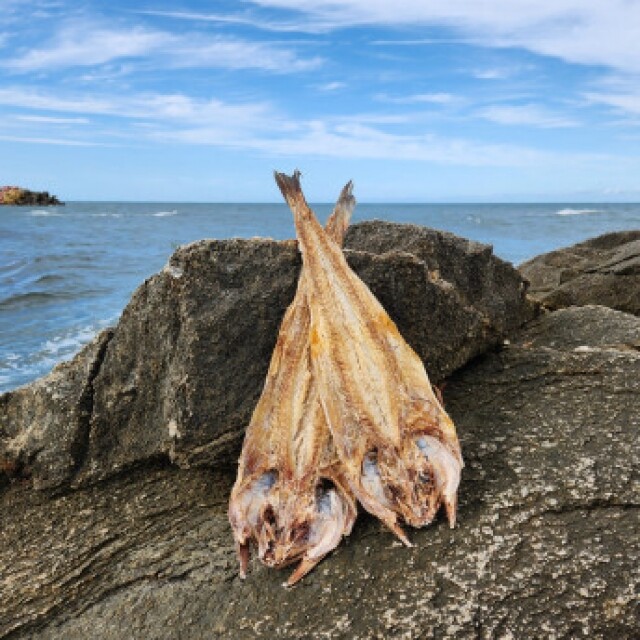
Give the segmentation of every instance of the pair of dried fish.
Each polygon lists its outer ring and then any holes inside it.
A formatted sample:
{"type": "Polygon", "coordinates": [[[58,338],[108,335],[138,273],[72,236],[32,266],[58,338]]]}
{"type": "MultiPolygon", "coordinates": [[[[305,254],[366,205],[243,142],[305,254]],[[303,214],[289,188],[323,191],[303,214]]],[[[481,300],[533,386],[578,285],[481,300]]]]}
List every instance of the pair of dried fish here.
{"type": "Polygon", "coordinates": [[[455,524],[457,490],[463,463],[455,428],[432,389],[421,360],[403,339],[378,300],[348,265],[340,248],[355,204],[351,183],[346,185],[324,230],[305,201],[297,171],[292,177],[276,173],[276,181],[292,211],[303,262],[296,295],[284,317],[263,391],[246,433],[237,479],[230,499],[229,516],[238,550],[241,577],[246,575],[251,541],[256,542],[260,559],[268,566],[281,567],[301,560],[285,585],[294,585],[350,533],[357,514],[356,501],[386,524],[405,544],[410,545],[400,522],[419,527],[429,524],[443,504],[451,527],[455,524]]]}

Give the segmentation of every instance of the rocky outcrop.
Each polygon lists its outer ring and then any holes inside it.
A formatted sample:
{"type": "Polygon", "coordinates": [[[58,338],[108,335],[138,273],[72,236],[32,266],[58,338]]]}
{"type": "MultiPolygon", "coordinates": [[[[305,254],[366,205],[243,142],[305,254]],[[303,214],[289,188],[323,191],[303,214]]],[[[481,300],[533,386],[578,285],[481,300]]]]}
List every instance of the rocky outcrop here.
{"type": "MultiPolygon", "coordinates": [[[[457,425],[466,462],[461,486],[458,527],[450,531],[443,518],[424,530],[410,532],[416,547],[405,549],[373,519],[362,515],[350,537],[309,576],[291,591],[281,587],[284,575],[253,562],[247,580],[240,582],[225,510],[234,472],[204,468],[179,469],[158,458],[143,467],[52,497],[16,483],[0,496],[0,637],[13,640],[157,638],[418,638],[637,638],[640,634],[639,565],[640,490],[638,483],[640,408],[640,318],[602,307],[566,309],[541,316],[499,350],[476,359],[451,377],[444,391],[447,408],[457,425]]],[[[227,283],[243,282],[240,272],[229,270],[227,283]]]]}
{"type": "Polygon", "coordinates": [[[23,206],[42,206],[63,205],[64,203],[58,200],[57,196],[51,195],[47,191],[39,192],[35,192],[24,188],[12,186],[0,187],[0,205],[23,206]]]}
{"type": "Polygon", "coordinates": [[[112,336],[112,330],[104,330],[71,361],[60,364],[48,375],[20,389],[0,395],[0,485],[9,478],[32,481],[38,489],[56,488],[67,484],[84,461],[88,444],[90,423],[93,406],[93,381],[101,365],[107,345],[112,336]]]}
{"type": "Polygon", "coordinates": [[[609,233],[572,246],[544,254],[520,265],[519,270],[530,283],[530,295],[549,308],[554,309],[576,305],[599,304],[640,315],[640,230],[609,233]]]}
{"type": "MultiPolygon", "coordinates": [[[[301,262],[295,241],[250,240],[202,241],[178,249],[162,272],[149,279],[135,292],[117,327],[88,347],[74,360],[36,383],[0,397],[0,456],[6,477],[29,477],[36,487],[49,489],[92,482],[133,466],[169,459],[181,467],[235,465],[244,431],[260,393],[284,310],[293,298],[301,262]]],[[[534,306],[525,299],[523,280],[514,268],[494,256],[488,246],[416,226],[374,222],[353,226],[346,240],[348,261],[377,295],[436,382],[500,342],[506,334],[534,315],[534,306]]]]}

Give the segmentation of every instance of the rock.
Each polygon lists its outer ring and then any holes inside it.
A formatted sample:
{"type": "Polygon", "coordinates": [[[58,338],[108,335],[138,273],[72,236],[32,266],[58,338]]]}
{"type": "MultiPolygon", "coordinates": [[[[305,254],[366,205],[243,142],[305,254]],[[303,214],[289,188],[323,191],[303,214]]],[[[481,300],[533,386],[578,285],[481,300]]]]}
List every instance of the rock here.
{"type": "MultiPolygon", "coordinates": [[[[29,466],[36,486],[94,481],[130,466],[168,458],[181,467],[222,465],[235,466],[244,431],[262,388],[282,317],[294,294],[301,262],[295,243],[260,239],[203,241],[177,249],[165,269],[145,282],[134,294],[85,385],[91,396],[78,405],[80,395],[61,393],[62,413],[42,395],[41,403],[53,417],[37,426],[38,439],[23,436],[34,429],[33,405],[40,391],[31,386],[2,399],[3,412],[12,418],[9,432],[0,430],[0,458],[17,467],[29,466]],[[58,424],[66,424],[69,430],[62,438],[59,433],[58,424]],[[75,411],[82,414],[82,420],[67,419],[75,411]],[[82,442],[71,455],[69,442],[82,442]]],[[[525,299],[523,281],[514,268],[492,255],[491,248],[440,232],[409,225],[374,222],[354,226],[347,239],[348,261],[376,293],[411,345],[423,359],[433,380],[440,380],[476,356],[502,341],[504,335],[534,315],[534,307],[525,299]]],[[[71,370],[83,370],[83,360],[94,356],[83,352],[71,370]]]]}
{"type": "Polygon", "coordinates": [[[42,206],[63,205],[64,203],[58,200],[56,196],[50,194],[46,191],[40,192],[36,192],[19,187],[11,186],[0,187],[0,205],[23,206],[42,206]]]}
{"type": "Polygon", "coordinates": [[[542,255],[520,265],[519,270],[530,283],[529,293],[532,297],[551,309],[590,304],[604,305],[640,316],[640,230],[609,233],[578,244],[542,255]]]}
{"type": "Polygon", "coordinates": [[[180,469],[160,461],[54,497],[15,484],[0,496],[0,603],[0,638],[52,640],[144,638],[355,638],[596,638],[627,639],[640,637],[639,563],[640,491],[638,484],[640,408],[640,318],[600,306],[561,310],[539,317],[498,351],[476,359],[448,380],[444,400],[458,427],[467,466],[462,475],[458,528],[450,530],[442,516],[429,528],[410,532],[415,548],[403,548],[378,522],[362,514],[351,536],[297,587],[287,590],[280,585],[287,573],[268,570],[253,561],[246,581],[239,580],[225,509],[234,474],[223,469],[180,469]]]}
{"type": "Polygon", "coordinates": [[[71,361],[56,366],[51,373],[31,384],[0,395],[0,488],[4,477],[31,479],[37,489],[52,489],[63,485],[71,479],[84,460],[88,443],[90,423],[93,406],[93,382],[101,364],[108,343],[112,335],[112,330],[104,330],[71,361]]]}

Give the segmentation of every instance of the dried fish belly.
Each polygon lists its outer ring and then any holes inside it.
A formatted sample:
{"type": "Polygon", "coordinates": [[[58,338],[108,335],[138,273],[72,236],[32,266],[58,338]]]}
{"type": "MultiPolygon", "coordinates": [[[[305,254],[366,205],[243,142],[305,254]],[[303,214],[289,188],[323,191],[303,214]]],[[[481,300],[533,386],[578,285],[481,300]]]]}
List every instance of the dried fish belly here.
{"type": "MultiPolygon", "coordinates": [[[[307,573],[350,532],[356,517],[355,500],[343,473],[320,402],[316,381],[311,373],[309,354],[309,333],[310,319],[305,292],[307,280],[303,266],[295,298],[285,314],[269,369],[264,389],[248,427],[239,464],[238,476],[230,499],[229,516],[238,550],[241,576],[245,575],[249,558],[251,540],[257,544],[259,557],[268,566],[283,567],[300,559],[300,563],[286,584],[292,585],[307,573]]],[[[349,183],[344,189],[327,226],[327,231],[337,243],[341,243],[355,203],[349,183]]]]}
{"type": "Polygon", "coordinates": [[[312,371],[317,378],[321,400],[348,482],[362,505],[388,525],[405,543],[409,543],[400,525],[402,521],[417,527],[429,524],[443,503],[451,526],[455,523],[457,492],[463,462],[454,425],[435,395],[421,360],[404,340],[378,300],[349,267],[340,248],[320,226],[305,200],[297,174],[291,177],[277,173],[276,180],[293,213],[307,278],[307,293],[311,317],[310,336],[312,371]]]}

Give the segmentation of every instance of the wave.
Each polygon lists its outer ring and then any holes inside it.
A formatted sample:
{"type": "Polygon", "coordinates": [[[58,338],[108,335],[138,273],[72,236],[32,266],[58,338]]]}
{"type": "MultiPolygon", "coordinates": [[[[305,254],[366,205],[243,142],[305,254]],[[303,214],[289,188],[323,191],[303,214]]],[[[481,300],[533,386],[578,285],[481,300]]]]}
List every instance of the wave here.
{"type": "Polygon", "coordinates": [[[178,210],[173,210],[169,211],[161,211],[154,213],[151,214],[152,216],[157,217],[165,217],[174,216],[178,214],[178,210]]]}
{"type": "Polygon", "coordinates": [[[67,356],[77,351],[94,337],[100,328],[94,325],[89,325],[56,337],[46,341],[41,350],[41,354],[46,358],[52,358],[57,361],[59,358],[67,356]]]}
{"type": "Polygon", "coordinates": [[[89,214],[93,217],[109,217],[120,218],[124,215],[121,213],[115,213],[105,212],[103,213],[97,213],[89,214]]]}
{"type": "Polygon", "coordinates": [[[94,338],[98,332],[117,321],[117,316],[113,316],[106,320],[100,321],[87,325],[73,327],[40,343],[27,354],[15,353],[10,352],[0,355],[0,392],[8,390],[29,382],[35,378],[46,374],[58,363],[74,356],[80,349],[94,338]]]}
{"type": "MultiPolygon", "coordinates": [[[[39,306],[66,301],[74,301],[81,298],[98,296],[105,293],[106,289],[97,287],[92,289],[69,288],[64,290],[56,289],[50,291],[38,290],[17,293],[11,294],[0,300],[0,310],[15,309],[23,309],[28,307],[39,306]]],[[[48,284],[45,279],[44,284],[48,284]]]]}
{"type": "Polygon", "coordinates": [[[581,209],[565,208],[554,212],[558,215],[564,215],[562,216],[571,215],[577,215],[594,214],[603,213],[603,211],[598,209],[581,209]]]}
{"type": "Polygon", "coordinates": [[[21,307],[44,303],[59,298],[70,298],[71,296],[54,292],[38,291],[31,291],[31,292],[12,294],[0,301],[0,309],[5,309],[17,307],[21,307]]]}
{"type": "Polygon", "coordinates": [[[55,211],[39,210],[32,210],[28,212],[28,215],[35,217],[63,216],[63,214],[59,212],[55,211]]]}

